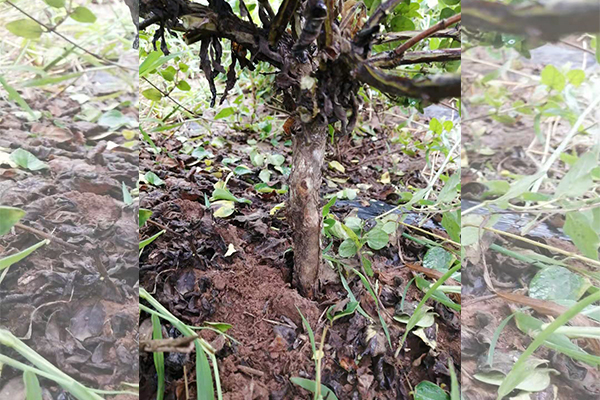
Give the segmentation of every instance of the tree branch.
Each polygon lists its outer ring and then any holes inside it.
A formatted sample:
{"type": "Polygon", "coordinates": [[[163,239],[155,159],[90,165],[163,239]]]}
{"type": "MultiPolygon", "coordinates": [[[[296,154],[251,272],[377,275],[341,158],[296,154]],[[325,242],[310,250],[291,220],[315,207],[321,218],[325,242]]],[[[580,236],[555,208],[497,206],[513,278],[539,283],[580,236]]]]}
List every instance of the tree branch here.
{"type": "Polygon", "coordinates": [[[279,8],[277,13],[271,26],[269,34],[269,43],[273,45],[278,42],[281,37],[287,26],[290,22],[294,14],[300,3],[300,0],[284,0],[284,1],[279,8]]]}
{"type": "MultiPolygon", "coordinates": [[[[417,35],[423,31],[404,31],[402,32],[394,32],[386,33],[379,35],[376,39],[375,44],[382,44],[391,42],[408,40],[417,35]]],[[[459,33],[461,32],[457,29],[454,28],[450,29],[446,29],[435,32],[428,37],[445,38],[451,38],[455,40],[460,40],[459,33]]]]}
{"type": "Polygon", "coordinates": [[[593,33],[600,32],[600,1],[583,1],[579,0],[573,1],[557,2],[550,6],[538,6],[520,9],[510,5],[477,0],[463,0],[462,5],[462,11],[466,17],[464,26],[469,29],[526,35],[550,41],[555,41],[564,36],[577,33],[593,33]]]}
{"type": "Polygon", "coordinates": [[[421,80],[413,80],[384,72],[376,67],[371,66],[366,63],[362,63],[353,72],[353,76],[357,79],[385,93],[392,95],[418,98],[435,103],[445,98],[460,97],[461,93],[461,80],[460,75],[443,75],[421,80]]]}
{"type": "Polygon", "coordinates": [[[461,48],[452,48],[450,49],[408,52],[399,57],[392,51],[384,53],[380,53],[373,57],[367,60],[369,64],[380,68],[389,69],[394,68],[400,65],[404,65],[424,63],[453,61],[461,59],[461,48]]]}
{"type": "Polygon", "coordinates": [[[461,18],[461,14],[460,13],[451,17],[440,21],[431,27],[425,30],[408,40],[394,51],[397,56],[403,55],[406,51],[419,42],[432,35],[433,34],[454,24],[460,22],[461,18]]]}

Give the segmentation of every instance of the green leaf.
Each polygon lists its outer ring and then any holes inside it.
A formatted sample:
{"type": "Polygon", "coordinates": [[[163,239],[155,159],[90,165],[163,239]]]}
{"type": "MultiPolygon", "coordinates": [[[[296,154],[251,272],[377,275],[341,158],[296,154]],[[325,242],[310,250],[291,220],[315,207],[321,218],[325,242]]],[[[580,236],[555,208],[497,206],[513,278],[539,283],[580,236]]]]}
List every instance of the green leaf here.
{"type": "Polygon", "coordinates": [[[167,81],[172,82],[177,72],[177,70],[172,66],[168,66],[167,68],[161,71],[160,70],[160,75],[167,81]]]}
{"type": "Polygon", "coordinates": [[[547,300],[577,300],[590,288],[591,284],[588,279],[578,274],[572,272],[565,268],[553,266],[549,266],[540,270],[529,283],[529,296],[536,299],[547,300]]]}
{"type": "Polygon", "coordinates": [[[437,118],[432,118],[429,125],[429,129],[433,132],[437,134],[441,134],[443,131],[443,126],[437,118]]]}
{"type": "Polygon", "coordinates": [[[52,7],[57,8],[61,8],[65,6],[65,0],[44,0],[45,3],[52,7]]]}
{"type": "Polygon", "coordinates": [[[331,207],[336,203],[337,199],[336,195],[329,200],[329,201],[323,208],[322,212],[322,216],[324,217],[328,215],[331,207]]]}
{"type": "Polygon", "coordinates": [[[428,250],[423,259],[423,267],[436,270],[441,272],[445,272],[449,269],[456,259],[454,255],[444,249],[440,247],[433,247],[428,250]]]}
{"type": "Polygon", "coordinates": [[[122,189],[123,201],[126,205],[130,205],[133,203],[133,199],[129,190],[125,184],[126,183],[122,182],[122,189]]]}
{"type": "Polygon", "coordinates": [[[113,109],[106,112],[98,119],[98,124],[108,128],[112,130],[116,130],[124,126],[131,126],[134,122],[131,118],[126,116],[121,112],[117,110],[113,109]]]}
{"type": "Polygon", "coordinates": [[[389,235],[380,228],[375,228],[367,232],[366,236],[368,245],[371,249],[376,250],[380,250],[388,244],[389,240],[389,235]]]}
{"type": "MultiPolygon", "coordinates": [[[[164,352],[153,352],[153,357],[156,373],[157,371],[157,400],[161,400],[164,399],[165,385],[165,375],[164,352]]],[[[152,329],[152,339],[157,340],[163,339],[162,330],[162,326],[158,315],[153,314],[151,315],[152,329]]]]}
{"type": "Polygon", "coordinates": [[[192,88],[191,87],[187,81],[183,80],[182,80],[177,83],[177,88],[182,91],[188,91],[192,88]]]}
{"type": "Polygon", "coordinates": [[[337,170],[338,172],[345,173],[345,168],[342,164],[337,161],[334,160],[334,161],[329,162],[329,168],[334,169],[332,170],[337,170]]]}
{"type": "Polygon", "coordinates": [[[152,101],[160,101],[163,97],[162,93],[158,90],[154,88],[150,88],[143,91],[142,90],[142,95],[146,98],[152,101]]]}
{"type": "MultiPolygon", "coordinates": [[[[289,379],[293,383],[313,393],[316,393],[317,382],[303,378],[297,377],[293,377],[289,379]]],[[[321,393],[323,398],[329,400],[338,400],[334,393],[329,388],[322,384],[321,385],[321,393]]]]}
{"type": "Polygon", "coordinates": [[[142,227],[151,216],[153,212],[151,210],[140,208],[139,211],[139,227],[142,227]]]}
{"type": "Polygon", "coordinates": [[[327,317],[332,323],[336,320],[346,316],[351,315],[355,312],[358,307],[360,303],[357,301],[349,301],[343,310],[333,313],[336,305],[330,307],[327,312],[327,317]]]}
{"type": "Polygon", "coordinates": [[[95,22],[97,18],[93,12],[87,8],[82,6],[78,6],[80,7],[76,7],[70,17],[76,21],[83,23],[91,23],[95,22]]]}
{"type": "Polygon", "coordinates": [[[44,240],[22,251],[4,258],[0,259],[0,271],[11,266],[12,265],[28,256],[34,251],[39,248],[49,243],[49,240],[44,240]]]}
{"type": "Polygon", "coordinates": [[[438,202],[445,203],[451,202],[453,200],[458,197],[458,194],[460,190],[460,172],[456,172],[447,180],[444,186],[440,192],[438,196],[438,202]]]}
{"type": "Polygon", "coordinates": [[[555,198],[565,195],[572,197],[579,197],[586,193],[593,186],[592,170],[598,166],[598,157],[596,151],[589,151],[578,158],[576,162],[571,167],[565,176],[561,180],[555,192],[555,198]]]}
{"type": "Polygon", "coordinates": [[[235,108],[231,107],[226,107],[221,110],[215,115],[214,120],[216,120],[228,117],[234,114],[235,110],[235,108]]]}
{"type": "Polygon", "coordinates": [[[580,301],[574,306],[562,314],[541,332],[537,334],[534,340],[522,354],[513,366],[512,369],[503,381],[498,390],[497,400],[502,399],[511,392],[527,377],[528,366],[527,361],[533,354],[554,332],[558,328],[564,325],[588,306],[600,300],[600,290],[580,301]]]}
{"type": "Polygon", "coordinates": [[[145,178],[147,182],[154,186],[160,186],[165,184],[166,183],[153,172],[149,171],[145,174],[145,178]]]}
{"type": "Polygon", "coordinates": [[[219,322],[212,322],[206,321],[205,324],[206,325],[210,326],[218,330],[219,332],[224,333],[231,329],[233,325],[227,323],[219,322]]]}
{"type": "Polygon", "coordinates": [[[234,173],[239,176],[247,175],[248,174],[252,174],[253,172],[252,170],[244,165],[239,165],[241,166],[237,166],[234,170],[234,173]]]}
{"type": "Polygon", "coordinates": [[[139,67],[139,77],[141,78],[146,76],[157,69],[157,68],[171,60],[181,55],[181,52],[173,53],[165,57],[161,51],[157,50],[150,53],[142,63],[139,67]]]}
{"type": "Polygon", "coordinates": [[[29,19],[23,19],[19,20],[13,21],[5,25],[6,29],[16,36],[23,37],[27,39],[36,39],[40,38],[42,33],[44,32],[40,25],[33,21],[29,19]]]}
{"type": "Polygon", "coordinates": [[[357,252],[357,247],[355,243],[352,239],[348,238],[343,241],[340,245],[338,251],[340,257],[347,258],[353,257],[357,252]]]}
{"type": "Polygon", "coordinates": [[[35,171],[48,168],[47,164],[41,161],[36,157],[32,154],[24,149],[19,148],[11,152],[10,159],[20,167],[31,171],[35,171]]]}
{"type": "Polygon", "coordinates": [[[10,99],[14,101],[24,110],[29,113],[32,120],[37,120],[38,118],[28,104],[13,87],[9,85],[6,81],[3,76],[0,75],[0,83],[8,93],[10,99]]]}
{"type": "Polygon", "coordinates": [[[195,148],[191,154],[191,155],[199,160],[202,160],[206,158],[213,158],[214,156],[212,152],[204,149],[204,147],[200,146],[196,148],[195,148]]]}
{"type": "Polygon", "coordinates": [[[395,32],[415,30],[416,26],[412,20],[404,16],[399,15],[401,16],[398,16],[394,17],[390,23],[391,30],[395,32]]]}
{"type": "Polygon", "coordinates": [[[271,176],[272,172],[271,171],[267,169],[263,169],[259,174],[259,180],[260,178],[262,182],[266,183],[270,181],[271,176]]]}
{"type": "Polygon", "coordinates": [[[591,221],[588,220],[585,215],[577,211],[567,213],[563,231],[573,240],[573,242],[582,253],[585,256],[598,261],[598,248],[600,244],[600,238],[597,232],[592,228],[591,221]]]}
{"type": "Polygon", "coordinates": [[[415,387],[414,392],[414,400],[449,400],[448,394],[442,389],[438,386],[431,382],[427,381],[422,381],[415,387]]]}
{"type": "Polygon", "coordinates": [[[211,205],[211,209],[214,209],[213,216],[220,218],[227,218],[235,212],[235,202],[227,200],[220,200],[214,201],[211,205]]]}
{"type": "Polygon", "coordinates": [[[24,384],[26,391],[26,400],[42,400],[42,390],[39,383],[37,376],[34,372],[30,371],[24,371],[23,374],[23,378],[24,384]]]}
{"type": "Polygon", "coordinates": [[[566,82],[565,76],[554,66],[552,64],[548,64],[542,71],[541,76],[541,83],[546,85],[553,89],[554,89],[560,92],[565,88],[566,82]]]}
{"type": "Polygon", "coordinates": [[[567,78],[568,80],[573,86],[578,87],[585,81],[585,73],[584,71],[580,69],[575,69],[577,70],[572,70],[567,73],[567,78]]]}
{"type": "Polygon", "coordinates": [[[461,239],[460,216],[460,211],[453,212],[448,212],[444,213],[442,219],[441,223],[443,227],[444,227],[450,238],[452,240],[455,242],[460,243],[461,239]]]}
{"type": "Polygon", "coordinates": [[[139,250],[141,250],[158,238],[160,236],[165,233],[165,230],[161,230],[161,231],[151,237],[140,242],[139,243],[139,250]]]}
{"type": "Polygon", "coordinates": [[[217,188],[213,191],[211,199],[211,201],[220,200],[224,200],[231,201],[239,203],[251,204],[253,203],[249,200],[244,198],[238,198],[233,195],[230,191],[224,188],[217,188]]]}
{"type": "Polygon", "coordinates": [[[26,213],[24,210],[18,208],[5,206],[0,206],[0,236],[8,233],[11,229],[26,213]]]}

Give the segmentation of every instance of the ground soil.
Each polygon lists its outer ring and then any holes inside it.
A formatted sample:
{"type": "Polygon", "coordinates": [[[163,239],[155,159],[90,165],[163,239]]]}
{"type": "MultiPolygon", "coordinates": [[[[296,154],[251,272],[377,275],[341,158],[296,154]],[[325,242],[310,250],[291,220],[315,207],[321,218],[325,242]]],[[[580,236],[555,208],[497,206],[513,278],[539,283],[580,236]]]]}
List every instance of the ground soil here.
{"type": "MultiPolygon", "coordinates": [[[[38,353],[86,386],[104,390],[121,390],[123,382],[138,383],[138,359],[137,326],[138,315],[137,204],[124,204],[123,187],[134,189],[137,183],[138,155],[135,148],[123,146],[127,141],[120,131],[110,131],[98,123],[79,120],[82,105],[71,97],[71,92],[90,97],[84,106],[102,110],[114,107],[132,121],[137,121],[137,110],[134,106],[137,96],[137,86],[127,91],[131,77],[137,74],[137,51],[131,51],[122,55],[118,62],[131,67],[131,71],[116,69],[88,73],[67,91],[47,93],[42,89],[28,90],[22,94],[33,110],[45,112],[46,116],[35,122],[27,122],[20,109],[5,102],[0,102],[0,151],[6,156],[19,147],[26,150],[48,165],[46,169],[31,171],[14,167],[5,158],[0,164],[0,204],[23,208],[27,213],[20,223],[36,231],[15,227],[12,232],[0,238],[0,255],[12,254],[48,237],[52,242],[11,267],[0,286],[0,327],[10,331],[38,353]]],[[[12,384],[22,385],[22,373],[5,366],[0,377],[0,399],[4,397],[12,384]]],[[[72,396],[52,382],[41,378],[42,386],[51,399],[71,400],[72,396]]],[[[22,360],[13,350],[2,347],[0,353],[22,360]]],[[[138,397],[121,395],[106,397],[124,400],[138,397]]]]}
{"type": "MultiPolygon", "coordinates": [[[[197,327],[207,321],[233,324],[228,332],[237,342],[202,331],[201,335],[219,349],[218,360],[225,399],[308,399],[312,396],[289,381],[294,375],[314,380],[315,370],[310,347],[298,310],[309,320],[318,342],[327,320],[323,315],[328,307],[345,299],[347,295],[335,271],[325,265],[318,298],[313,301],[303,298],[291,285],[292,247],[290,231],[284,212],[269,213],[272,208],[286,199],[285,195],[257,193],[252,187],[259,182],[258,169],[253,167],[248,155],[248,139],[259,139],[255,133],[229,130],[213,125],[212,134],[189,134],[187,122],[176,133],[152,135],[157,145],[167,150],[158,156],[144,148],[140,157],[140,173],[152,171],[166,182],[160,186],[142,185],[140,206],[153,210],[152,222],[140,231],[144,239],[167,227],[167,232],[148,247],[140,258],[140,284],[181,320],[197,327]],[[230,177],[227,187],[234,195],[252,200],[252,205],[237,205],[235,214],[226,219],[216,218],[205,205],[205,198],[210,197],[215,183],[227,175],[221,163],[225,157],[240,158],[239,162],[253,169],[253,174],[230,177]],[[215,156],[206,164],[180,152],[183,146],[177,136],[201,138],[206,144],[216,137],[225,137],[225,148],[206,146],[215,156]],[[225,256],[231,244],[237,250],[233,255],[225,256]],[[216,166],[208,172],[206,165],[216,166]]],[[[429,302],[440,315],[431,334],[437,337],[437,349],[431,349],[420,339],[412,335],[397,359],[393,355],[405,327],[390,318],[413,274],[403,262],[418,262],[426,248],[400,238],[373,256],[373,266],[391,335],[392,347],[388,345],[379,323],[370,323],[358,314],[337,320],[329,330],[324,347],[323,383],[334,390],[339,399],[405,399],[418,382],[427,380],[449,387],[448,362],[460,368],[459,317],[441,305],[429,302]]],[[[421,173],[425,167],[424,154],[419,151],[413,156],[402,154],[400,145],[391,143],[387,136],[391,131],[389,127],[402,120],[382,122],[374,111],[373,120],[364,123],[377,129],[379,140],[360,133],[353,138],[343,136],[335,146],[328,145],[327,161],[336,160],[346,167],[345,174],[326,168],[322,196],[341,189],[334,181],[345,182],[340,187],[354,187],[358,184],[371,184],[371,189],[360,193],[358,199],[366,204],[370,198],[394,203],[398,195],[391,185],[424,185],[421,173]],[[381,172],[387,170],[402,171],[402,175],[391,174],[391,184],[379,182],[381,172]]],[[[181,399],[187,388],[194,397],[193,358],[171,356],[167,360],[167,399],[181,399]]],[[[152,399],[156,391],[156,377],[151,356],[141,354],[141,398],[152,399]]],[[[364,309],[377,320],[376,306],[357,277],[352,276],[348,283],[364,309]]],[[[276,134],[278,145],[258,141],[261,151],[285,155],[285,166],[291,162],[289,147],[282,144],[287,139],[276,134]]],[[[423,294],[412,285],[405,301],[419,301],[423,294]]],[[[286,181],[284,177],[274,171],[270,186],[278,187],[286,181]]],[[[351,210],[334,206],[333,211],[342,217],[351,210]]],[[[148,316],[142,313],[140,324],[148,326],[148,316]]],[[[426,130],[415,129],[416,135],[423,139],[426,130]]],[[[166,325],[170,337],[179,335],[166,325]]]]}
{"type": "MultiPolygon", "coordinates": [[[[493,180],[506,180],[506,173],[530,175],[537,171],[540,155],[544,153],[544,146],[537,142],[532,116],[521,115],[512,123],[507,124],[493,118],[494,110],[481,100],[487,88],[498,85],[511,93],[501,109],[509,109],[513,101],[522,100],[527,103],[533,98],[537,84],[528,77],[538,76],[543,68],[550,63],[562,69],[569,62],[572,69],[581,68],[589,75],[597,73],[598,67],[592,55],[576,48],[582,44],[573,37],[556,44],[548,44],[533,50],[531,60],[520,56],[516,52],[475,48],[466,52],[463,57],[463,89],[464,115],[462,135],[463,152],[462,189],[463,198],[477,199],[480,193],[481,183],[493,180]],[[488,84],[481,84],[483,77],[505,65],[507,70],[488,84]]],[[[501,322],[520,306],[495,296],[487,287],[483,274],[489,274],[491,282],[498,291],[527,295],[527,287],[537,268],[486,249],[492,242],[516,251],[530,250],[552,257],[557,255],[521,243],[486,234],[481,241],[481,248],[473,254],[468,251],[464,266],[462,330],[463,380],[463,395],[470,400],[491,400],[497,398],[497,387],[480,382],[473,376],[481,371],[481,357],[486,357],[495,330],[501,322]]],[[[561,376],[552,376],[552,383],[547,390],[530,394],[531,399],[554,398],[556,389],[561,399],[597,399],[600,393],[596,385],[589,384],[598,380],[598,373],[594,369],[542,347],[534,354],[548,361],[548,367],[561,371],[561,376]],[[577,370],[578,374],[565,372],[570,369],[577,370]]],[[[556,232],[556,237],[529,235],[530,239],[577,253],[576,247],[564,236],[561,228],[564,223],[564,216],[558,215],[541,223],[542,231],[556,232]]],[[[496,345],[496,354],[507,354],[514,351],[523,352],[531,342],[511,321],[503,330],[496,345]]],[[[556,148],[571,127],[566,121],[559,121],[551,138],[551,149],[556,148]]],[[[589,145],[589,138],[577,137],[574,149],[583,151],[589,145]]],[[[551,171],[554,176],[563,176],[565,164],[551,171]]],[[[521,234],[515,227],[524,224],[514,224],[506,230],[521,234]]],[[[533,313],[538,318],[546,319],[545,314],[533,313]]],[[[517,219],[530,218],[524,215],[515,215],[517,219]]],[[[542,186],[541,192],[549,190],[542,186]]],[[[545,136],[547,127],[543,126],[545,136]]]]}

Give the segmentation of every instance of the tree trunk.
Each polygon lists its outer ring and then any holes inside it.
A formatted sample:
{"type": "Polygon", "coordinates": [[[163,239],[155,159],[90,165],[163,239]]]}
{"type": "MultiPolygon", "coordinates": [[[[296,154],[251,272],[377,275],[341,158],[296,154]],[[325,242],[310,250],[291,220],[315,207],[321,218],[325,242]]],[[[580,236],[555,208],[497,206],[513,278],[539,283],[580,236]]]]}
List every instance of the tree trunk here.
{"type": "Polygon", "coordinates": [[[321,116],[317,116],[314,120],[306,124],[302,124],[293,137],[293,152],[292,169],[290,179],[290,193],[288,217],[291,223],[294,254],[293,284],[303,296],[311,298],[315,295],[321,262],[321,235],[322,215],[320,205],[320,189],[322,178],[321,172],[324,160],[327,138],[327,123],[321,116]]]}

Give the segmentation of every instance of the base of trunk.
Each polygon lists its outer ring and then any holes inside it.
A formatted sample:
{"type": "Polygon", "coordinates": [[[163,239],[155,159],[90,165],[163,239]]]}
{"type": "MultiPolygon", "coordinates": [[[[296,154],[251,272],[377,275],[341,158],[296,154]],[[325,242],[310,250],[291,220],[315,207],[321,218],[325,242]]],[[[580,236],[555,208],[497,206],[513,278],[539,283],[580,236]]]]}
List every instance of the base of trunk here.
{"type": "Polygon", "coordinates": [[[293,153],[292,170],[290,178],[290,192],[288,217],[291,223],[294,254],[293,284],[303,296],[311,298],[315,295],[321,262],[321,231],[322,217],[320,205],[320,189],[322,178],[321,172],[324,160],[327,138],[327,123],[319,118],[307,124],[302,124],[293,138],[293,153]]]}

